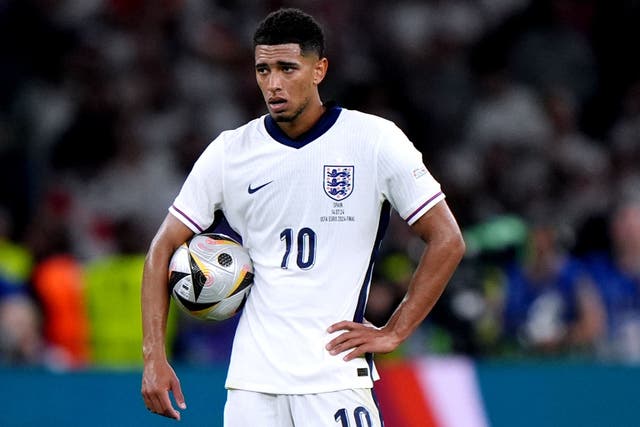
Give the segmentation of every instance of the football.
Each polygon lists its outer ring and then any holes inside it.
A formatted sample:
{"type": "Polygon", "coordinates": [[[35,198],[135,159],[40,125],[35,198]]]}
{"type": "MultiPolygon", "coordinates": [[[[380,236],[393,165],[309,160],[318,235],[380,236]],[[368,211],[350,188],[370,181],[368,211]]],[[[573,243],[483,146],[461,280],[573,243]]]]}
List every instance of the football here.
{"type": "Polygon", "coordinates": [[[169,263],[169,290],[174,301],[181,310],[191,316],[200,320],[221,321],[232,317],[242,309],[253,283],[253,265],[246,249],[236,241],[226,235],[214,233],[204,233],[196,235],[176,249],[169,263]]]}

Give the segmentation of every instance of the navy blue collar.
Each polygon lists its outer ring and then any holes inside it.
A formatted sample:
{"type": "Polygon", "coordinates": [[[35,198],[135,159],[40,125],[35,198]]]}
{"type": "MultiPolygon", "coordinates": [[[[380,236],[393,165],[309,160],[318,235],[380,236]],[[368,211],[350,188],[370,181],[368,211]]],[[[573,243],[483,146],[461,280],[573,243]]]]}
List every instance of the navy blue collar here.
{"type": "Polygon", "coordinates": [[[265,116],[265,127],[270,136],[277,141],[292,148],[301,148],[318,138],[328,131],[334,124],[337,120],[342,110],[342,108],[332,103],[325,104],[327,109],[317,122],[306,132],[301,135],[297,138],[293,139],[287,136],[281,129],[270,115],[265,116]]]}

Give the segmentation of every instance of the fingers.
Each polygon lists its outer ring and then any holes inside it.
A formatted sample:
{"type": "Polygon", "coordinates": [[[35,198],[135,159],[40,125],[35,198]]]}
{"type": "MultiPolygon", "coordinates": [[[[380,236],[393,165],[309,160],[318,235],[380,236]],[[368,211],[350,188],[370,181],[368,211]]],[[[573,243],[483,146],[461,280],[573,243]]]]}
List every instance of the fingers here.
{"type": "Polygon", "coordinates": [[[145,393],[144,398],[145,404],[148,410],[159,415],[178,420],[180,420],[180,414],[172,405],[170,400],[168,391],[157,393],[145,393]]]}
{"type": "Polygon", "coordinates": [[[375,338],[375,329],[363,325],[358,323],[344,321],[332,325],[328,330],[329,332],[343,330],[347,331],[337,336],[325,346],[331,355],[336,355],[349,350],[353,350],[342,358],[343,360],[348,361],[361,356],[369,351],[370,344],[375,338]]]}
{"type": "Polygon", "coordinates": [[[166,417],[175,419],[180,421],[180,413],[173,406],[170,399],[168,391],[163,392],[160,397],[161,411],[157,413],[166,417]]]}
{"type": "Polygon", "coordinates": [[[343,358],[344,361],[347,362],[356,358],[363,356],[363,355],[368,352],[364,350],[360,347],[356,347],[356,348],[345,356],[343,358]]]}
{"type": "Polygon", "coordinates": [[[355,327],[362,324],[360,324],[350,321],[341,321],[339,322],[334,324],[329,327],[327,331],[331,333],[341,330],[351,330],[355,327]]]}
{"type": "Polygon", "coordinates": [[[366,353],[389,353],[398,347],[402,340],[393,333],[385,328],[378,328],[372,325],[367,325],[355,322],[345,321],[341,321],[330,326],[327,331],[331,333],[340,331],[344,331],[331,340],[325,347],[328,352],[332,355],[340,354],[349,351],[342,359],[348,361],[362,356],[366,353]]]}
{"type": "Polygon", "coordinates": [[[337,355],[349,350],[353,350],[342,358],[346,361],[362,355],[367,352],[367,340],[363,337],[358,336],[349,338],[350,337],[345,337],[346,333],[330,342],[326,347],[331,355],[337,355]]]}
{"type": "Polygon", "coordinates": [[[178,405],[180,409],[186,409],[186,405],[184,396],[182,392],[179,380],[176,378],[172,383],[172,387],[173,395],[177,405],[178,405]]]}
{"type": "Polygon", "coordinates": [[[152,412],[172,419],[181,420],[181,413],[175,409],[172,405],[169,392],[172,391],[177,404],[182,409],[186,409],[185,399],[181,389],[179,380],[175,376],[168,381],[168,386],[163,386],[159,384],[155,384],[153,381],[149,381],[147,375],[143,379],[142,395],[147,409],[152,412]]]}

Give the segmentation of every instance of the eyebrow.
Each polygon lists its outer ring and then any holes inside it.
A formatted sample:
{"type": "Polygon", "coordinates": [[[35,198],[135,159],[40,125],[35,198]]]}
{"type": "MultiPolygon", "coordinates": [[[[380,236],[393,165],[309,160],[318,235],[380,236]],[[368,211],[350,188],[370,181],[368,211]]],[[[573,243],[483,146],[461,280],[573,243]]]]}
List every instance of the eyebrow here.
{"type": "MultiPolygon", "coordinates": [[[[280,67],[299,67],[299,63],[295,62],[283,61],[278,61],[277,60],[276,65],[280,67]]],[[[260,68],[264,67],[269,66],[269,64],[265,62],[260,62],[255,65],[256,68],[260,68]]]]}

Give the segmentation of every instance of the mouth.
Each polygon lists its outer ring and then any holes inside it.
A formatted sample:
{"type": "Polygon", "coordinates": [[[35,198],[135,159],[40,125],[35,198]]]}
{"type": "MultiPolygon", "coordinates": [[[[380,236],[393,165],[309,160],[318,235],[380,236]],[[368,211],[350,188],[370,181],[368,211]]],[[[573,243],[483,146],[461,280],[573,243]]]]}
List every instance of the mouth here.
{"type": "Polygon", "coordinates": [[[269,98],[268,103],[269,107],[271,111],[275,113],[283,111],[286,108],[287,104],[287,100],[283,98],[279,97],[269,98]]]}

